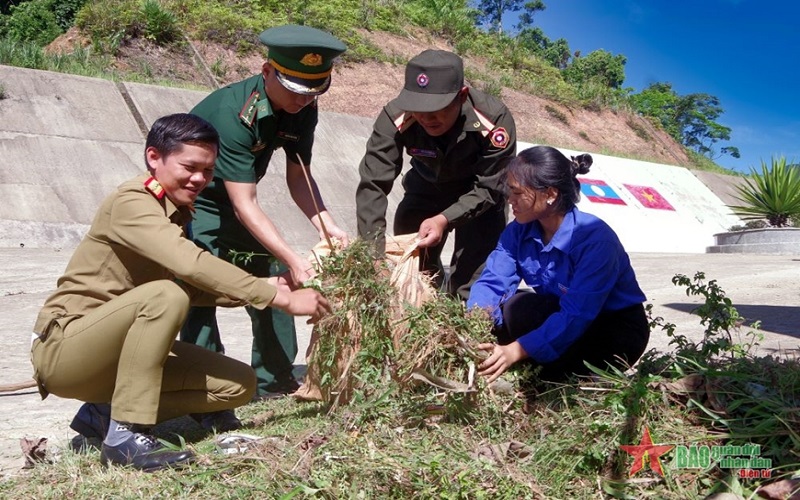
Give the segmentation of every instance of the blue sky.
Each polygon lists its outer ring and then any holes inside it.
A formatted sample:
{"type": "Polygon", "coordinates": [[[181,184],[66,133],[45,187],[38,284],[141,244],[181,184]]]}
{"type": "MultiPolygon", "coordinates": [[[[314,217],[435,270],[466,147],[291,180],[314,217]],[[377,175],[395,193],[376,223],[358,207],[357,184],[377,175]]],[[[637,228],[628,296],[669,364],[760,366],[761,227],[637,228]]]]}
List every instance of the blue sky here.
{"type": "Polygon", "coordinates": [[[535,15],[534,22],[551,39],[566,38],[572,51],[580,50],[583,55],[599,49],[626,56],[624,87],[633,87],[637,93],[653,82],[669,82],[678,94],[704,93],[716,96],[725,112],[715,121],[732,129],[730,141],[716,143],[717,148],[728,145],[739,147],[741,159],[723,156],[715,160],[719,165],[743,172],[749,172],[751,166],[760,169],[761,159],[770,164],[771,157],[783,155],[800,163],[800,2],[789,0],[705,0],[683,1],[646,0],[543,0],[547,8],[535,15]]]}

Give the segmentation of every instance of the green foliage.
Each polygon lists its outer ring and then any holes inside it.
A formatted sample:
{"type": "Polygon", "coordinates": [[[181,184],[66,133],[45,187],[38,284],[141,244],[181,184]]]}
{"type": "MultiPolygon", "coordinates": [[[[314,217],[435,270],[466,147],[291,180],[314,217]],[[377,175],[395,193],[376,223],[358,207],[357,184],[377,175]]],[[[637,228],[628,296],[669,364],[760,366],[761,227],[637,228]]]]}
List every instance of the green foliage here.
{"type": "Polygon", "coordinates": [[[705,273],[697,272],[692,279],[684,275],[678,274],[672,278],[673,285],[686,287],[686,296],[699,296],[704,299],[703,303],[692,312],[701,318],[700,323],[706,327],[702,341],[698,343],[691,342],[685,336],[672,336],[671,344],[676,346],[679,356],[706,360],[725,353],[735,356],[747,355],[747,351],[741,351],[741,344],[734,342],[733,331],[738,328],[743,320],[722,288],[718,285],[716,280],[705,281],[705,273]]]}
{"type": "Polygon", "coordinates": [[[139,0],[89,0],[76,15],[76,26],[89,36],[95,48],[102,53],[115,53],[126,36],[130,35],[139,15],[139,0]]]}
{"type": "Polygon", "coordinates": [[[536,27],[527,27],[520,31],[516,37],[517,42],[531,52],[544,60],[557,69],[562,70],[566,68],[571,56],[571,52],[567,40],[563,38],[553,41],[548,38],[540,28],[536,27]]]}
{"type": "Polygon", "coordinates": [[[565,80],[578,86],[593,82],[602,86],[615,89],[620,88],[625,79],[624,66],[627,60],[625,56],[620,54],[616,56],[605,50],[601,49],[592,52],[585,57],[575,57],[572,62],[563,71],[565,80]]]}
{"type": "Polygon", "coordinates": [[[778,227],[786,227],[791,219],[800,216],[800,166],[788,164],[785,157],[773,158],[769,167],[762,159],[760,173],[751,168],[751,176],[744,179],[744,185],[736,185],[737,197],[743,204],[730,206],[734,213],[746,220],[767,219],[771,226],[778,227]]]}
{"type": "Polygon", "coordinates": [[[181,38],[181,32],[178,26],[176,16],[162,5],[159,0],[144,0],[141,9],[141,23],[143,24],[142,31],[145,38],[152,41],[158,45],[165,45],[181,38]]]}
{"type": "Polygon", "coordinates": [[[413,0],[405,3],[405,11],[410,19],[414,24],[428,28],[434,33],[454,41],[465,39],[475,32],[475,22],[479,11],[469,6],[469,0],[413,0]]]}
{"type": "Polygon", "coordinates": [[[7,37],[17,42],[32,42],[42,46],[46,45],[63,33],[54,13],[55,0],[32,0],[11,7],[10,14],[5,20],[2,33],[7,37]]]}
{"type": "Polygon", "coordinates": [[[0,101],[9,97],[6,90],[5,86],[1,83],[0,84],[0,101]]]}
{"type": "Polygon", "coordinates": [[[87,0],[57,0],[54,5],[53,9],[57,24],[58,24],[62,31],[67,31],[74,23],[76,15],[87,0]]]}
{"type": "Polygon", "coordinates": [[[736,158],[741,157],[738,148],[734,146],[723,147],[717,152],[715,143],[730,140],[731,129],[714,121],[724,112],[717,97],[702,93],[697,93],[680,96],[673,90],[671,84],[658,82],[652,84],[640,93],[631,96],[631,103],[636,111],[658,120],[670,136],[688,148],[712,160],[724,154],[736,158]]]}
{"type": "Polygon", "coordinates": [[[76,17],[76,25],[84,32],[88,34],[95,48],[102,53],[115,53],[125,40],[141,36],[159,45],[164,45],[181,39],[181,32],[176,15],[158,0],[88,0],[76,17]]]}

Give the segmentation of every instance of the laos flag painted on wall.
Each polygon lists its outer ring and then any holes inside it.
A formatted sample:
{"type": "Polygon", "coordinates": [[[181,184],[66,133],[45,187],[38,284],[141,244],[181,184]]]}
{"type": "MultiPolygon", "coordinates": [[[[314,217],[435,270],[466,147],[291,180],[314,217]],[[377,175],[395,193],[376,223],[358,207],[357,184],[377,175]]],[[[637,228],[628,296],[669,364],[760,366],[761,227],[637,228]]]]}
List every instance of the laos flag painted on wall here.
{"type": "Polygon", "coordinates": [[[657,209],[675,211],[671,204],[654,188],[649,186],[642,186],[623,184],[645,208],[657,209]]]}
{"type": "Polygon", "coordinates": [[[586,197],[589,201],[597,203],[603,203],[621,205],[627,205],[613,189],[605,181],[585,178],[580,178],[581,188],[581,194],[586,197]]]}

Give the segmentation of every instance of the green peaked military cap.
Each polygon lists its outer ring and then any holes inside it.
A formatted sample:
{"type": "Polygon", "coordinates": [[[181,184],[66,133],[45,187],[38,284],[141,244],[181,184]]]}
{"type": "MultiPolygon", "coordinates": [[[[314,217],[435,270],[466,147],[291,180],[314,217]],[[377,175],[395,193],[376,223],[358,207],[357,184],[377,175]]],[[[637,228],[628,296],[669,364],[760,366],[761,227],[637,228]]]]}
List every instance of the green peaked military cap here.
{"type": "Polygon", "coordinates": [[[294,25],[285,25],[266,29],[258,39],[268,47],[269,62],[277,71],[278,79],[284,87],[293,92],[305,95],[318,95],[324,93],[329,87],[334,60],[347,49],[346,45],[335,37],[324,31],[306,26],[294,25]]]}

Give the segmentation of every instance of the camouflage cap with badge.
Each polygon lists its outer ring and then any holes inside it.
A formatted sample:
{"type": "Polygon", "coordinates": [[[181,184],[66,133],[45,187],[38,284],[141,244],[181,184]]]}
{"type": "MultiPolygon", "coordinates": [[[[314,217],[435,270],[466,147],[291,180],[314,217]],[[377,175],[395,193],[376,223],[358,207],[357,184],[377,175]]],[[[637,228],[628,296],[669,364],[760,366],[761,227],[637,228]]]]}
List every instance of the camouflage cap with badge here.
{"type": "Polygon", "coordinates": [[[285,25],[267,29],[258,37],[268,48],[269,63],[277,70],[278,81],[287,89],[295,93],[305,95],[318,95],[327,91],[330,85],[334,60],[347,49],[345,44],[328,33],[311,27],[295,25],[285,25]]]}
{"type": "Polygon", "coordinates": [[[422,52],[409,61],[405,70],[405,84],[400,94],[393,102],[400,110],[411,112],[435,112],[448,106],[456,97],[464,85],[463,61],[458,55],[447,51],[430,49],[422,52]]]}

